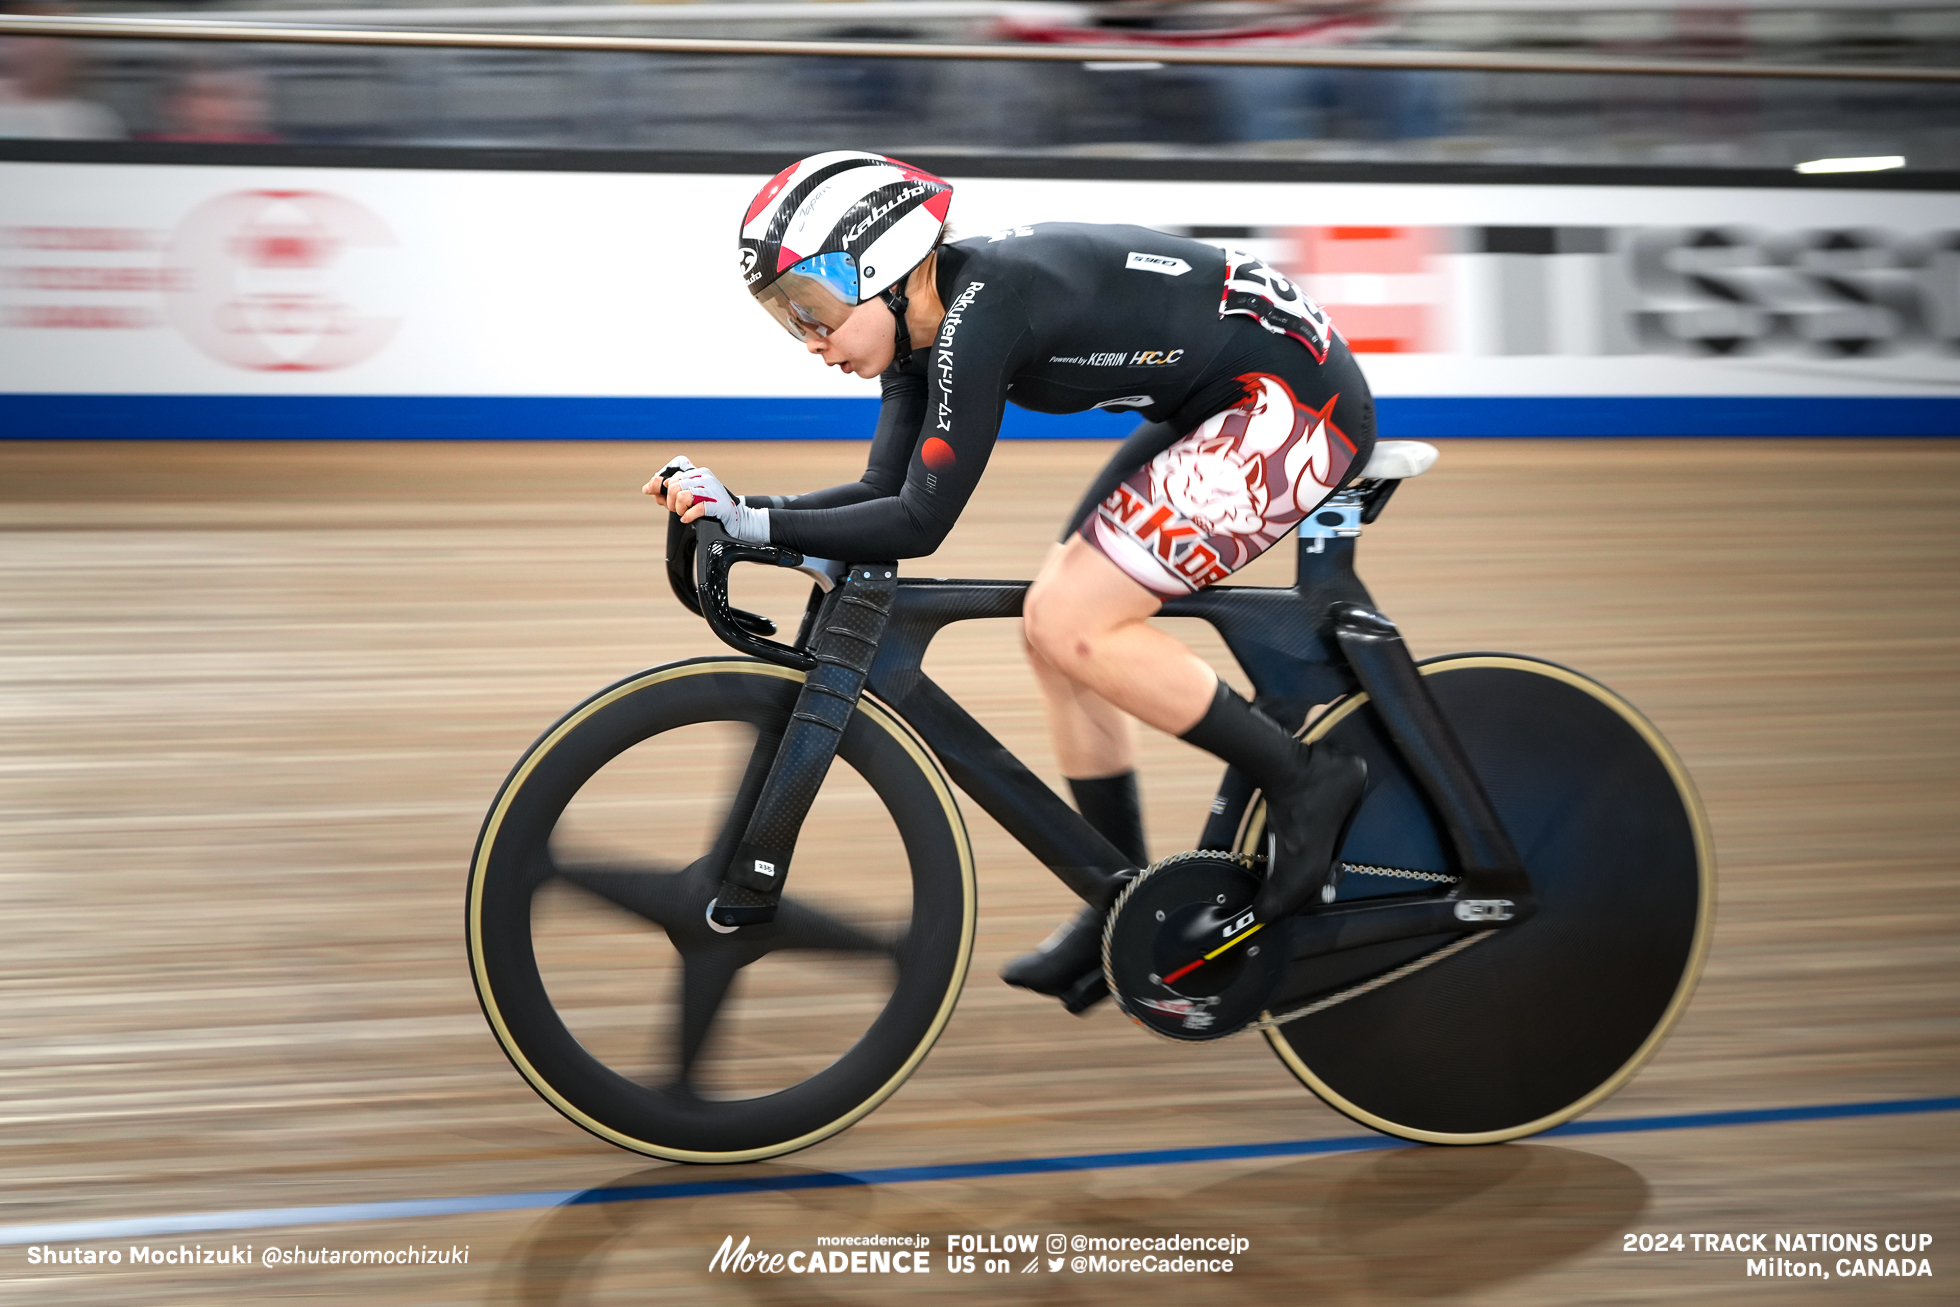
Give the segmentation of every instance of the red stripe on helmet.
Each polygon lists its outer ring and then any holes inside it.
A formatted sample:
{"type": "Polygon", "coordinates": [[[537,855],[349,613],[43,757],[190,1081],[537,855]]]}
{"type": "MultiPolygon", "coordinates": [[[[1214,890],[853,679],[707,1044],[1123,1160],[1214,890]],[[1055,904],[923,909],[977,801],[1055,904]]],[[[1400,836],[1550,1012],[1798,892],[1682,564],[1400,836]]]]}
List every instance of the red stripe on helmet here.
{"type": "Polygon", "coordinates": [[[950,185],[942,178],[899,160],[887,159],[886,162],[899,169],[904,179],[923,181],[939,187],[950,189],[950,185]]]}
{"type": "Polygon", "coordinates": [[[745,228],[787,185],[791,176],[800,166],[800,163],[791,165],[775,175],[755,198],[746,213],[743,222],[745,228]]]}

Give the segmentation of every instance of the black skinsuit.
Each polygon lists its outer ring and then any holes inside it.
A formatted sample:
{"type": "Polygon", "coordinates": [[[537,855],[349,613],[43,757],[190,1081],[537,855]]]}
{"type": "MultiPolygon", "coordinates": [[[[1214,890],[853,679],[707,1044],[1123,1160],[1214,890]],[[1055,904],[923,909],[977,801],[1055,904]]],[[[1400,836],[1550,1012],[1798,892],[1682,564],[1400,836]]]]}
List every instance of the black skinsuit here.
{"type": "Polygon", "coordinates": [[[1215,246],[1134,226],[1045,223],[951,244],[940,251],[936,286],[948,313],[935,340],[916,344],[911,366],[882,375],[882,406],[864,479],[797,497],[749,496],[744,502],[770,509],[770,542],[823,558],[912,558],[932,553],[952,528],[983,472],[998,433],[1005,401],[1045,413],[1075,413],[1098,407],[1139,413],[1146,420],[1093,485],[1085,507],[1093,507],[1119,480],[1210,417],[1240,402],[1249,372],[1284,378],[1299,401],[1317,408],[1338,393],[1334,422],[1356,444],[1354,471],[1364,466],[1375,435],[1369,388],[1343,342],[1284,279],[1255,260],[1235,259],[1229,296],[1226,254],[1215,246]]]}

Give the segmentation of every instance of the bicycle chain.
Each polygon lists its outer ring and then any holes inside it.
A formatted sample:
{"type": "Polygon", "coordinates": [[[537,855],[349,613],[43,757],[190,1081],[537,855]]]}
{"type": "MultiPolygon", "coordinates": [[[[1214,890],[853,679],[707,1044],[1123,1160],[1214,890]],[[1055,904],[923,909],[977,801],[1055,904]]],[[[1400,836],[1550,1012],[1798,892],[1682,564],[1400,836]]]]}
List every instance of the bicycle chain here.
{"type": "MultiPolygon", "coordinates": [[[[1339,863],[1338,868],[1345,873],[1366,874],[1391,878],[1399,878],[1438,884],[1456,884],[1461,878],[1453,875],[1371,864],[1339,863]]],[[[1266,863],[1267,855],[1262,854],[1238,855],[1249,858],[1252,864],[1258,865],[1266,863]]]]}
{"type": "Polygon", "coordinates": [[[1459,881],[1460,877],[1445,874],[1366,864],[1341,863],[1341,867],[1344,872],[1365,874],[1443,884],[1453,884],[1459,881]]]}

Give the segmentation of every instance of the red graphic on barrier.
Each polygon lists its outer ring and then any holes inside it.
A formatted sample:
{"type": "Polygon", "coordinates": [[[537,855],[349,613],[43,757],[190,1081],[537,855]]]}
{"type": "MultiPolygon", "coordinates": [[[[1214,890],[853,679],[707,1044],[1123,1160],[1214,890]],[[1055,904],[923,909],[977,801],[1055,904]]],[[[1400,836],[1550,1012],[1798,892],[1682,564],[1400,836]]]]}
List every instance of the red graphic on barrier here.
{"type": "Polygon", "coordinates": [[[239,367],[263,371],[321,371],[347,367],[371,357],[394,339],[400,318],[367,313],[350,300],[359,293],[348,270],[351,251],[397,244],[391,231],[375,214],[353,201],[323,192],[262,190],[225,195],[199,206],[180,225],[167,255],[179,288],[166,300],[171,321],[194,344],[212,357],[239,367]]]}
{"type": "Polygon", "coordinates": [[[156,262],[163,235],[141,227],[27,225],[0,228],[0,329],[108,331],[137,331],[162,326],[155,295],[178,288],[178,279],[156,262]]]}
{"type": "Polygon", "coordinates": [[[1287,271],[1303,282],[1336,323],[1353,353],[1417,353],[1440,351],[1446,310],[1444,281],[1437,271],[1446,229],[1420,226],[1333,226],[1296,228],[1297,257],[1287,271]]]}

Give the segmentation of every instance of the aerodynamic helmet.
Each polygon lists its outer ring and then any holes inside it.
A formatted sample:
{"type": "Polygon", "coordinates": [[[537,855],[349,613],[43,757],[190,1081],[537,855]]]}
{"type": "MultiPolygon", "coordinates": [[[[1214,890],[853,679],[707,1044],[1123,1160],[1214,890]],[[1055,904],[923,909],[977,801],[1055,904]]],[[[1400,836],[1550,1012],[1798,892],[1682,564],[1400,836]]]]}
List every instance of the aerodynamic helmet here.
{"type": "Polygon", "coordinates": [[[952,196],[952,185],[938,177],[884,156],[854,151],[831,151],[805,158],[778,174],[753,198],[744,217],[740,237],[741,270],[749,291],[792,336],[824,335],[839,326],[855,306],[895,288],[902,294],[905,278],[931,253],[943,229],[952,196]]]}

